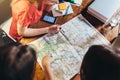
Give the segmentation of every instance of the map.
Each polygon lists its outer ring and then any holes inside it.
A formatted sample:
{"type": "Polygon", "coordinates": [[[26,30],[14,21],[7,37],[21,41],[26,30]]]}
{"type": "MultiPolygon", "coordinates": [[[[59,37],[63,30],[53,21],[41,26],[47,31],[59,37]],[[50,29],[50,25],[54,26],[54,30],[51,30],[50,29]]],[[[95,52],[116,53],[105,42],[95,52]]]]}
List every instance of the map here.
{"type": "Polygon", "coordinates": [[[78,17],[80,16],[77,16],[66,23],[62,25],[62,28],[60,32],[56,34],[53,35],[49,34],[46,35],[41,38],[38,39],[28,44],[36,50],[37,54],[37,59],[40,65],[42,66],[41,64],[42,58],[48,54],[53,57],[53,62],[51,63],[51,67],[55,76],[56,76],[58,80],[70,80],[74,75],[80,71],[80,66],[83,58],[86,52],[91,45],[98,45],[103,44],[108,45],[110,44],[108,40],[105,39],[103,35],[96,30],[93,26],[91,26],[88,24],[83,20],[78,17]]]}

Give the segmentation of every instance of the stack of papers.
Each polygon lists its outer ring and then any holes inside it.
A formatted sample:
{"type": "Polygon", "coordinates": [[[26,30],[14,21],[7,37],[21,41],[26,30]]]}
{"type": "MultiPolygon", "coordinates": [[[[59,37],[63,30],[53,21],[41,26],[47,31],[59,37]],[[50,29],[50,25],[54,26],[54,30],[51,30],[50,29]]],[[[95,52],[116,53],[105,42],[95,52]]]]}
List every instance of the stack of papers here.
{"type": "Polygon", "coordinates": [[[54,17],[66,15],[74,13],[73,12],[73,10],[70,3],[68,2],[64,2],[66,3],[56,4],[54,5],[52,9],[52,12],[54,17]]]}

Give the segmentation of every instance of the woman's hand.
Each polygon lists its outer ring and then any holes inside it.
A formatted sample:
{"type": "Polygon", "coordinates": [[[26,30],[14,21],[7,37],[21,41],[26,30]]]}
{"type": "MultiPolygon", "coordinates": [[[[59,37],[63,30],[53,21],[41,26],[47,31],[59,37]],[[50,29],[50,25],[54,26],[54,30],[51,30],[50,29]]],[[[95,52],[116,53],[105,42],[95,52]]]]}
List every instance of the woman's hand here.
{"type": "Polygon", "coordinates": [[[45,80],[56,80],[56,78],[53,73],[51,68],[50,65],[52,61],[52,58],[48,55],[43,58],[42,63],[44,70],[46,74],[46,76],[45,80]]]}
{"type": "Polygon", "coordinates": [[[52,58],[48,55],[46,56],[42,59],[42,64],[44,68],[46,67],[50,67],[51,61],[52,63],[52,58]]]}
{"type": "Polygon", "coordinates": [[[61,26],[59,25],[53,25],[49,27],[49,31],[47,32],[54,34],[59,32],[61,28],[61,26]]]}

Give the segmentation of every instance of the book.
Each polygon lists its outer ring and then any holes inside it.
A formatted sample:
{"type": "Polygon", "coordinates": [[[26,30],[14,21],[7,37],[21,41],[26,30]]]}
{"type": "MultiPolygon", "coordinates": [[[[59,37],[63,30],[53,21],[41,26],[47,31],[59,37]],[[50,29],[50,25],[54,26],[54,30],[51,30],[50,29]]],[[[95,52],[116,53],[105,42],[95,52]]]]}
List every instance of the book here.
{"type": "MultiPolygon", "coordinates": [[[[66,3],[67,8],[64,10],[59,10],[59,6],[60,4],[55,4],[52,8],[52,13],[54,17],[66,15],[74,13],[73,12],[73,10],[70,3],[68,2],[64,2],[65,5],[66,3]]],[[[60,3],[62,4],[64,3],[60,3]]]]}
{"type": "Polygon", "coordinates": [[[107,39],[92,26],[86,22],[85,23],[85,19],[82,17],[81,19],[81,15],[79,15],[64,24],[60,27],[62,27],[62,30],[58,33],[53,35],[49,34],[46,35],[28,44],[36,50],[37,54],[37,59],[40,65],[42,66],[41,63],[43,57],[48,54],[52,56],[53,60],[52,64],[51,62],[51,67],[53,71],[53,73],[58,79],[59,80],[70,80],[74,75],[80,71],[80,68],[82,60],[89,47],[93,45],[98,45],[102,44],[109,45],[110,43],[107,39]]]}
{"type": "Polygon", "coordinates": [[[108,21],[116,12],[120,7],[120,0],[95,0],[88,8],[87,12],[98,19],[104,23],[108,21]]]}

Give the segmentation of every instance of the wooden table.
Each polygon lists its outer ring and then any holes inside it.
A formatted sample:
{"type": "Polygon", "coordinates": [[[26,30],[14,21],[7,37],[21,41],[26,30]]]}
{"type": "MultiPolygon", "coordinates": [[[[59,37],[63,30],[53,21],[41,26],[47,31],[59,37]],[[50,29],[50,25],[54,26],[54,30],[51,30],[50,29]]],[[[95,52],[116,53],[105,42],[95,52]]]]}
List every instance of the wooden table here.
{"type": "MultiPolygon", "coordinates": [[[[68,21],[76,16],[85,8],[87,8],[85,7],[93,1],[94,0],[83,0],[82,4],[79,6],[72,5],[72,6],[74,13],[66,16],[62,16],[57,18],[57,20],[56,24],[60,24],[61,25],[68,21]]],[[[45,75],[44,70],[43,72],[38,62],[36,65],[36,66],[34,78],[34,80],[44,80],[45,75]]],[[[51,24],[41,21],[40,21],[34,25],[33,28],[39,28],[44,27],[52,25],[51,24]]],[[[25,38],[23,38],[20,42],[24,44],[26,44],[34,40],[35,40],[40,37],[39,35],[39,37],[25,38]]]]}
{"type": "MultiPolygon", "coordinates": [[[[57,20],[56,24],[60,24],[61,25],[68,21],[76,16],[85,8],[87,8],[85,7],[93,1],[94,0],[83,0],[82,4],[80,5],[82,6],[76,6],[72,5],[72,6],[74,13],[66,16],[62,16],[57,18],[57,20]]],[[[43,79],[45,75],[44,70],[43,72],[39,64],[37,62],[36,66],[35,75],[34,76],[34,80],[43,80],[43,79]]],[[[39,28],[44,27],[52,25],[51,24],[41,21],[40,21],[34,25],[33,28],[39,28]]],[[[26,44],[34,40],[35,40],[40,37],[39,35],[39,37],[25,38],[24,37],[21,41],[21,43],[26,44]]],[[[112,34],[113,35],[110,34],[114,32],[110,32],[112,31],[114,31],[115,33],[116,29],[113,28],[114,29],[110,29],[112,30],[109,32],[105,35],[104,36],[110,41],[111,40],[111,36],[112,36],[114,35],[112,34]]],[[[51,13],[46,13],[49,14],[51,13]]],[[[98,30],[100,31],[99,28],[98,30]]]]}
{"type": "MultiPolygon", "coordinates": [[[[73,18],[79,14],[80,14],[81,11],[85,8],[86,8],[86,6],[90,4],[93,0],[83,0],[82,4],[79,6],[72,5],[72,6],[74,13],[72,14],[70,14],[66,16],[61,16],[57,18],[56,24],[60,24],[61,25],[73,18]]],[[[31,27],[34,28],[38,28],[50,26],[51,24],[41,21],[40,21],[33,26],[31,27]]],[[[40,36],[36,37],[28,38],[23,38],[20,42],[24,44],[26,44],[40,37],[40,36]]],[[[49,14],[51,15],[51,13],[46,13],[49,14]]]]}

